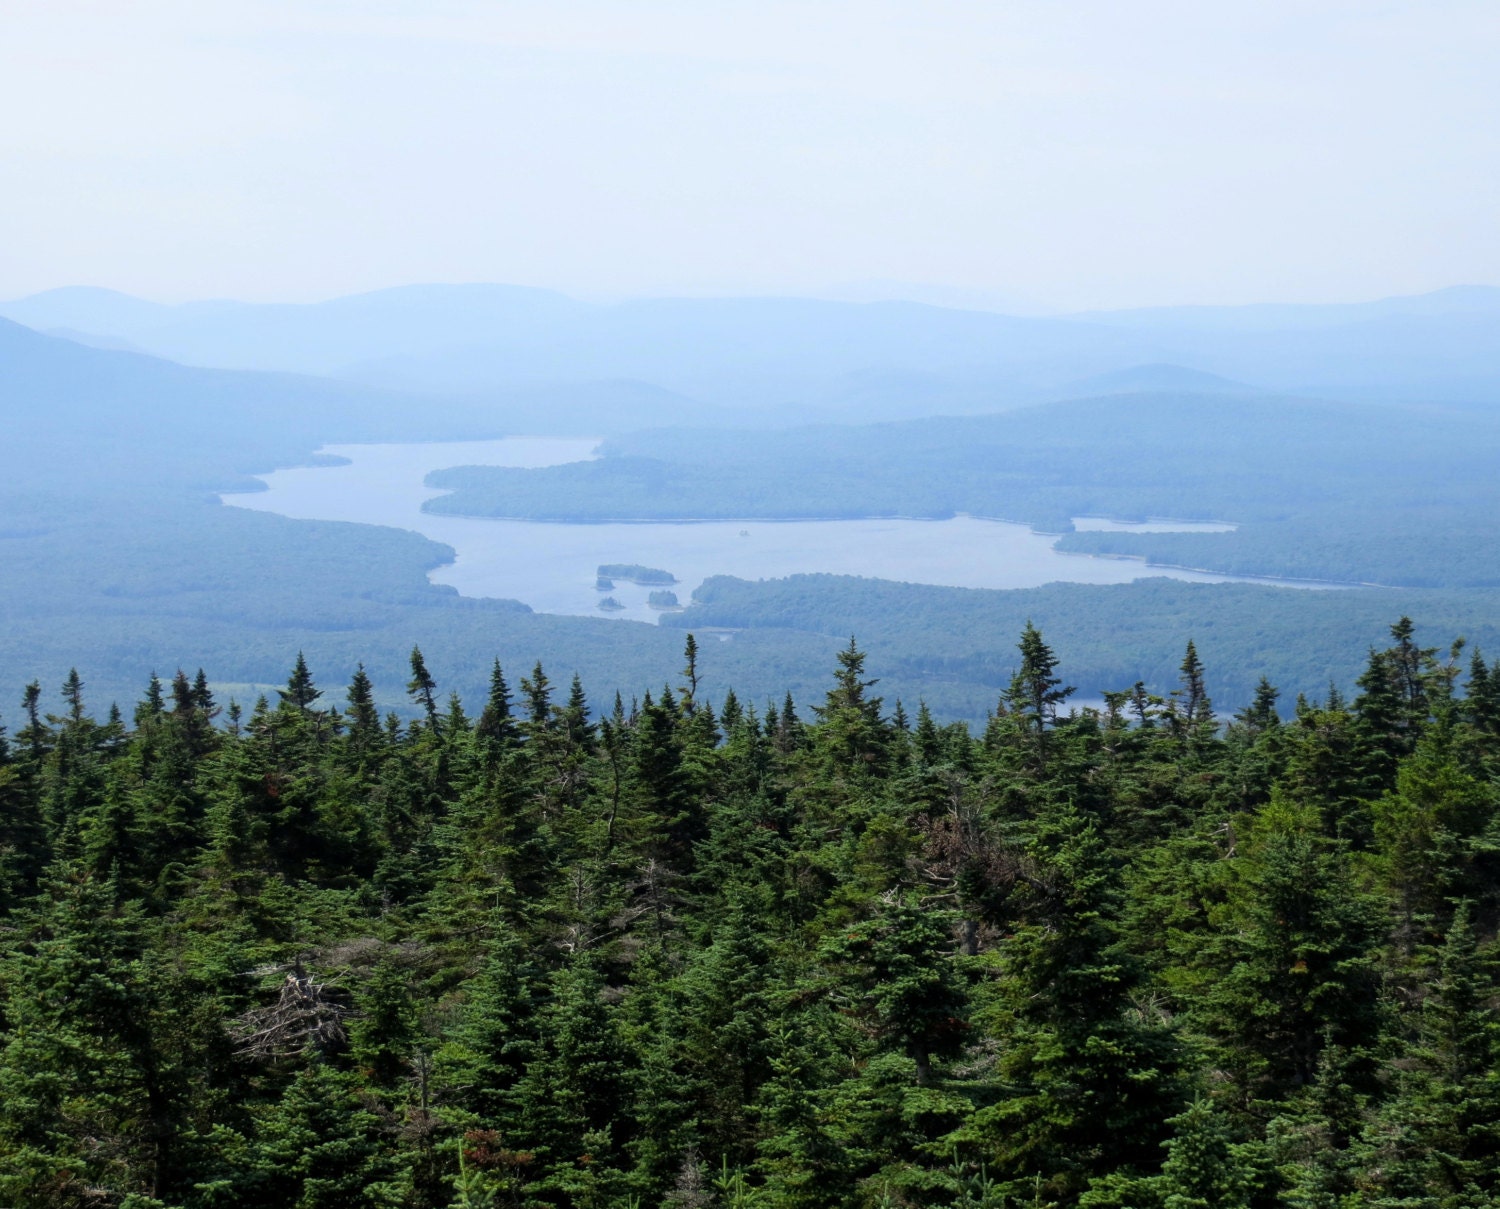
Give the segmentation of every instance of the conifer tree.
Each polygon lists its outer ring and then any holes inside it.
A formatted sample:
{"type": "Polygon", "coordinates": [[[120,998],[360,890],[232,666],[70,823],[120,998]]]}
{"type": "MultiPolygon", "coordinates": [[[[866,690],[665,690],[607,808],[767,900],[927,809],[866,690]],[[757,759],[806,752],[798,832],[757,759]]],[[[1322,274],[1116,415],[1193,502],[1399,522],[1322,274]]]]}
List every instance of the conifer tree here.
{"type": "Polygon", "coordinates": [[[552,1000],[540,1018],[540,1050],[514,1091],[518,1118],[515,1137],[529,1151],[536,1153],[542,1174],[535,1187],[541,1196],[602,1199],[609,1190],[608,1170],[627,1138],[616,1133],[625,1101],[627,1068],[614,1024],[601,999],[604,983],[594,957],[576,953],[554,976],[552,1000]]]}
{"type": "Polygon", "coordinates": [[[1141,971],[1112,930],[1119,888],[1096,826],[1069,806],[1038,819],[1024,898],[1017,906],[1025,914],[1004,952],[1011,975],[1003,983],[990,1021],[1001,1042],[999,1075],[1007,1092],[992,1105],[976,1111],[954,1140],[979,1146],[1011,1195],[1028,1195],[1035,1176],[1052,1195],[1071,1200],[1095,1177],[1113,1173],[1147,1177],[1157,1164],[1164,1123],[1179,1105],[1178,1048],[1162,1024],[1133,1012],[1131,998],[1141,971]]]}
{"type": "Polygon", "coordinates": [[[800,746],[804,732],[803,724],[797,714],[792,695],[788,690],[779,709],[772,703],[768,703],[767,712],[764,724],[767,736],[777,751],[783,755],[791,754],[800,746]]]}
{"type": "Polygon", "coordinates": [[[427,668],[419,647],[414,646],[410,656],[411,678],[407,686],[407,691],[412,700],[421,706],[429,729],[435,734],[441,734],[436,701],[436,683],[427,668]]]}
{"type": "Polygon", "coordinates": [[[1197,653],[1194,643],[1190,638],[1180,670],[1180,687],[1174,695],[1174,703],[1180,704],[1180,709],[1173,713],[1182,739],[1194,750],[1201,750],[1213,732],[1215,723],[1211,701],[1206,690],[1204,666],[1197,653]]]}
{"type": "Polygon", "coordinates": [[[495,658],[492,667],[487,700],[476,727],[476,734],[495,750],[502,750],[514,740],[516,734],[511,709],[511,695],[498,658],[495,658]]]}
{"type": "Polygon", "coordinates": [[[1022,659],[1005,697],[1005,704],[1027,738],[1035,768],[1040,771],[1046,765],[1049,728],[1054,724],[1058,706],[1076,690],[1070,686],[1064,686],[1056,673],[1057,659],[1037,628],[1029,620],[1018,645],[1022,659]]]}
{"type": "Polygon", "coordinates": [[[738,726],[744,714],[743,707],[734,691],[731,687],[726,692],[723,704],[720,713],[720,721],[726,732],[733,732],[738,726]]]}
{"type": "Polygon", "coordinates": [[[1185,1111],[1169,1121],[1174,1133],[1166,1144],[1167,1156],[1155,1190],[1162,1200],[1163,1209],[1247,1209],[1253,1192],[1254,1176],[1247,1163],[1236,1153],[1228,1123],[1213,1107],[1210,1101],[1200,1097],[1185,1111]]]}
{"type": "Polygon", "coordinates": [[[552,713],[550,683],[539,660],[529,677],[523,677],[521,687],[526,703],[526,731],[528,738],[535,740],[552,725],[552,713]]]}
{"type": "Polygon", "coordinates": [[[1285,803],[1274,799],[1264,812],[1248,853],[1238,858],[1238,877],[1215,960],[1221,965],[1217,977],[1205,990],[1202,1005],[1205,1021],[1220,1040],[1219,1061],[1239,1083],[1244,1095],[1273,1099],[1312,1083],[1325,1045],[1336,1045],[1352,1051],[1367,1049],[1376,1039],[1379,1022],[1379,983],[1373,947],[1380,930],[1378,906],[1355,885],[1345,852],[1323,844],[1285,803]]]}
{"type": "Polygon", "coordinates": [[[1487,666],[1477,648],[1471,656],[1470,671],[1465,703],[1469,722],[1483,734],[1492,736],[1500,732],[1500,669],[1487,666]]]}
{"type": "Polygon", "coordinates": [[[178,1153],[185,1123],[179,1109],[188,1092],[190,1072],[173,1043],[182,1037],[183,1005],[174,998],[172,980],[150,960],[145,926],[137,907],[124,904],[113,881],[83,878],[74,870],[63,870],[51,884],[30,944],[8,955],[4,972],[6,1033],[0,1047],[0,1144],[12,1157],[0,1165],[0,1194],[9,1205],[85,1202],[91,1187],[112,1187],[143,1198],[185,1194],[178,1153]]]}
{"type": "Polygon", "coordinates": [[[685,664],[682,674],[686,682],[684,689],[685,702],[691,703],[696,700],[699,683],[699,676],[697,664],[698,654],[698,645],[693,634],[689,632],[686,637],[684,653],[685,664]]]}
{"type": "Polygon", "coordinates": [[[83,685],[76,668],[71,668],[62,690],[63,698],[68,708],[67,718],[69,722],[76,724],[82,722],[84,711],[82,692],[83,685]]]}
{"type": "Polygon", "coordinates": [[[967,1032],[966,996],[952,958],[952,918],[892,896],[877,904],[869,917],[833,934],[824,944],[820,955],[836,967],[855,996],[853,1010],[865,1016],[875,1037],[890,1040],[913,1061],[916,1085],[926,1087],[933,1081],[933,1059],[957,1055],[967,1032]]]}
{"type": "MultiPolygon", "coordinates": [[[[816,711],[819,722],[817,752],[819,758],[837,779],[862,778],[883,774],[888,762],[890,733],[880,714],[882,700],[867,693],[878,681],[864,676],[865,656],[851,636],[849,645],[838,653],[833,685],[816,711]]],[[[795,713],[789,695],[781,713],[782,728],[789,728],[788,718],[795,720],[795,713]]]]}
{"type": "Polygon", "coordinates": [[[218,709],[204,669],[200,667],[197,671],[193,680],[192,691],[195,706],[207,717],[211,718],[217,715],[218,709]]]}
{"type": "Polygon", "coordinates": [[[135,725],[139,728],[149,725],[151,721],[161,716],[164,711],[164,696],[161,682],[156,673],[152,672],[149,680],[145,698],[137,705],[134,716],[135,725]]]}
{"type": "Polygon", "coordinates": [[[357,746],[362,750],[368,750],[378,742],[380,734],[380,717],[375,703],[373,686],[362,662],[357,665],[346,694],[347,704],[345,714],[349,721],[350,730],[357,746]]]}
{"type": "Polygon", "coordinates": [[[824,1106],[824,1069],[829,1057],[823,1031],[804,1022],[783,1022],[770,1040],[770,1077],[762,1087],[755,1109],[765,1135],[759,1147],[758,1169],[764,1180],[769,1203],[795,1209],[831,1209],[848,1203],[853,1157],[839,1144],[824,1106]]]}
{"type": "Polygon", "coordinates": [[[914,736],[914,744],[917,757],[922,763],[931,765],[937,763],[941,754],[941,742],[936,725],[925,701],[920,701],[917,724],[914,736]]]}
{"type": "Polygon", "coordinates": [[[278,691],[282,704],[303,712],[307,711],[322,694],[315,686],[303,654],[300,650],[286,688],[278,691]]]}
{"type": "Polygon", "coordinates": [[[412,1074],[411,1061],[422,1040],[421,1022],[411,992],[408,972],[393,960],[384,960],[375,966],[357,999],[357,1012],[350,1029],[350,1053],[356,1065],[372,1086],[389,1091],[412,1074]]]}
{"type": "Polygon", "coordinates": [[[1194,650],[1171,708],[1138,683],[1064,719],[1057,661],[1031,626],[1023,676],[979,739],[922,705],[905,730],[883,718],[859,648],[844,650],[827,696],[805,721],[788,693],[760,717],[727,692],[719,715],[689,674],[593,718],[579,677],[557,699],[540,668],[511,696],[497,663],[476,725],[456,700],[437,721],[381,720],[361,667],[338,714],[323,711],[301,658],[276,709],[263,699],[219,726],[206,672],[153,681],[133,719],[90,716],[82,674],[69,676],[55,717],[30,685],[18,734],[0,734],[0,1204],[246,1209],[267,1205],[613,1209],[614,1205],[1116,1209],[1263,1208],[1476,1209],[1500,1200],[1500,1025],[1495,1024],[1500,734],[1488,713],[1498,676],[1476,652],[1461,701],[1452,658],[1442,662],[1400,624],[1353,707],[1332,687],[1281,722],[1267,681],[1221,735],[1213,726],[1194,650]]]}
{"type": "Polygon", "coordinates": [[[1266,677],[1262,676],[1257,685],[1251,704],[1235,715],[1235,721],[1256,735],[1280,725],[1280,718],[1277,712],[1275,703],[1280,694],[1278,689],[1272,685],[1266,677]]]}
{"type": "Polygon", "coordinates": [[[379,1186],[394,1173],[388,1154],[382,1154],[379,1119],[358,1099],[348,1078],[325,1060],[315,1058],[297,1070],[279,1101],[259,1115],[250,1171],[242,1179],[249,1204],[297,1205],[298,1209],[373,1209],[390,1201],[379,1194],[379,1186]]]}

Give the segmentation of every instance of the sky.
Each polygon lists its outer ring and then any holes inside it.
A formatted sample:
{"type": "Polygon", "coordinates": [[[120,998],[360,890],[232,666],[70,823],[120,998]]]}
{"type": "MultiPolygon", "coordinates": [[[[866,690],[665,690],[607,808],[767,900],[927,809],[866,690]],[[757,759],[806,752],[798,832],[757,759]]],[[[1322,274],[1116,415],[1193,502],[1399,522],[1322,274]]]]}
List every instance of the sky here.
{"type": "Polygon", "coordinates": [[[169,301],[208,297],[301,301],[416,281],[495,281],[551,287],[589,298],[671,293],[793,293],[856,297],[902,295],[1028,311],[1184,303],[1354,300],[1500,280],[1500,13],[1495,0],[797,0],[4,0],[0,76],[0,298],[84,283],[169,301]]]}

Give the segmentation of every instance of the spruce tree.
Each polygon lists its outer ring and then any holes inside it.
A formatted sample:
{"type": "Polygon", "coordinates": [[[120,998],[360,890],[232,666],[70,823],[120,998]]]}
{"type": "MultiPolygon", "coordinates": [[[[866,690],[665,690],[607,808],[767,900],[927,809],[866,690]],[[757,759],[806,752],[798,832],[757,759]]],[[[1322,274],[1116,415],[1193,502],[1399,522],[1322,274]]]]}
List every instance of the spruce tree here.
{"type": "Polygon", "coordinates": [[[282,704],[305,713],[322,694],[315,686],[303,654],[299,650],[294,668],[288,679],[287,688],[278,691],[282,704]]]}
{"type": "Polygon", "coordinates": [[[1379,906],[1356,883],[1346,852],[1321,841],[1285,802],[1272,801],[1236,863],[1237,877],[1218,943],[1205,952],[1219,969],[1200,1000],[1203,1022],[1218,1041],[1217,1062],[1234,1077],[1246,1098],[1276,1099],[1312,1083],[1324,1048],[1333,1044],[1352,1051],[1368,1050],[1377,1038],[1380,1019],[1379,986],[1375,945],[1381,930],[1379,906]]]}
{"type": "Polygon", "coordinates": [[[1057,658],[1036,627],[1028,620],[1018,645],[1021,661],[1005,697],[1005,703],[1027,737],[1035,767],[1039,770],[1044,767],[1047,759],[1048,731],[1055,721],[1058,706],[1075,691],[1073,687],[1064,685],[1056,674],[1057,658]]]}
{"type": "Polygon", "coordinates": [[[407,692],[414,702],[421,706],[429,729],[435,734],[441,734],[436,701],[436,683],[427,668],[419,647],[414,645],[410,657],[411,678],[407,686],[407,692]]]}
{"type": "Polygon", "coordinates": [[[935,912],[916,903],[892,897],[875,904],[868,918],[840,929],[823,944],[819,955],[841,973],[841,980],[855,996],[855,1011],[864,1016],[873,1035],[894,1045],[912,1061],[916,1085],[926,1087],[933,1081],[933,1060],[958,1054],[968,1031],[966,998],[960,975],[952,959],[953,919],[947,913],[935,912]]]}
{"type": "Polygon", "coordinates": [[[346,693],[347,704],[345,712],[356,746],[362,750],[368,750],[377,744],[380,736],[380,715],[375,703],[373,685],[361,662],[357,666],[346,693]]]}
{"type": "Polygon", "coordinates": [[[476,726],[476,734],[494,751],[499,752],[512,743],[516,736],[515,725],[512,718],[511,695],[498,658],[492,665],[487,701],[476,726]]]}
{"type": "Polygon", "coordinates": [[[1235,1149],[1229,1124],[1207,1099],[1199,1098],[1185,1111],[1167,1122],[1174,1132],[1166,1144],[1167,1156],[1154,1190],[1161,1198],[1163,1209],[1247,1209],[1254,1190],[1254,1172],[1235,1149]]]}

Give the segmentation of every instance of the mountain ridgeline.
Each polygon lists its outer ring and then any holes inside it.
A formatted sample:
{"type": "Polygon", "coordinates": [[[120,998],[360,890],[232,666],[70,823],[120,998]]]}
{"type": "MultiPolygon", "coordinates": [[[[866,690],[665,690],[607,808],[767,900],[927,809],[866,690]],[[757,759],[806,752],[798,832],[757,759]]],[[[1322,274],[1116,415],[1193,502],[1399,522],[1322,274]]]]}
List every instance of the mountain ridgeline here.
{"type": "Polygon", "coordinates": [[[1500,351],[1493,336],[1500,317],[1500,289],[1473,286],[1352,305],[1152,308],[1036,318],[893,301],[854,303],[803,298],[651,298],[604,304],[582,302],[551,291],[504,285],[412,285],[310,304],[254,304],[212,300],[165,306],[105,290],[66,288],[0,304],[0,314],[28,326],[111,348],[128,348],[192,365],[322,375],[434,394],[511,392],[540,385],[637,384],[707,412],[719,407],[775,417],[780,423],[986,412],[998,407],[1109,390],[1218,389],[1225,383],[1356,400],[1456,401],[1492,405],[1500,384],[1500,351]]]}
{"type": "Polygon", "coordinates": [[[579,682],[552,684],[540,663],[518,679],[494,665],[482,701],[447,695],[418,649],[408,660],[411,722],[383,716],[363,667],[341,695],[321,688],[300,655],[282,690],[248,709],[217,699],[204,673],[151,681],[133,711],[96,717],[74,672],[54,714],[34,683],[0,754],[0,1196],[18,1209],[94,1203],[143,1207],[750,1206],[843,1209],[871,1206],[1089,1206],[1484,1205],[1500,1194],[1496,928],[1500,920],[1500,676],[1476,653],[1423,647],[1405,618],[1367,659],[1354,696],[1282,703],[1268,681],[1232,718],[1215,713],[1211,672],[1189,642],[1170,696],[1131,685],[1075,710],[1054,650],[1027,624],[1008,688],[978,731],[883,699],[852,639],[815,700],[707,698],[696,641],[665,686],[596,708],[579,682]]]}
{"type": "MultiPolygon", "coordinates": [[[[1236,708],[1249,702],[1263,670],[1293,693],[1352,687],[1362,645],[1378,641],[1386,618],[1403,611],[1495,647],[1495,464],[1498,424],[1481,408],[1342,404],[1251,394],[1232,383],[1162,369],[1077,380],[1119,393],[990,415],[806,427],[778,431],[712,430],[726,418],[686,404],[703,427],[627,431],[647,423],[681,423],[683,399],[653,411],[656,386],[547,383],[468,397],[421,396],[293,374],[188,367],[136,352],[92,348],[0,321],[6,427],[0,447],[0,541],[8,571],[0,580],[0,677],[55,684],[74,663],[88,666],[103,699],[126,699],[148,669],[186,659],[251,695],[279,681],[284,650],[300,648],[342,678],[363,658],[382,685],[394,683],[415,640],[466,696],[484,689],[471,653],[496,649],[508,663],[540,653],[609,694],[648,678],[678,639],[642,622],[535,615],[520,601],[466,600],[426,579],[453,551],[406,531],[278,517],[221,506],[212,491],[257,486],[253,474],[308,462],[324,442],[451,440],[541,429],[609,435],[604,459],[547,471],[448,470],[436,478],[455,490],[432,509],[554,518],[990,514],[1061,532],[1062,549],[1239,573],[1380,584],[1336,602],[1304,592],[1296,602],[1252,586],[1140,583],[1111,588],[1062,584],[1010,593],[812,577],[715,588],[663,623],[737,630],[716,654],[712,685],[760,695],[814,688],[810,675],[851,631],[878,637],[879,673],[896,696],[926,699],[939,718],[979,720],[1014,671],[1003,637],[1030,616],[1046,627],[1090,698],[1126,678],[1165,693],[1185,634],[1194,632],[1220,675],[1220,699],[1236,708]],[[1068,532],[1073,515],[1166,516],[1237,521],[1235,533],[1068,532]]],[[[905,398],[938,408],[947,397],[912,382],[905,398]]],[[[67,315],[36,312],[35,323],[61,323],[67,315]]]]}

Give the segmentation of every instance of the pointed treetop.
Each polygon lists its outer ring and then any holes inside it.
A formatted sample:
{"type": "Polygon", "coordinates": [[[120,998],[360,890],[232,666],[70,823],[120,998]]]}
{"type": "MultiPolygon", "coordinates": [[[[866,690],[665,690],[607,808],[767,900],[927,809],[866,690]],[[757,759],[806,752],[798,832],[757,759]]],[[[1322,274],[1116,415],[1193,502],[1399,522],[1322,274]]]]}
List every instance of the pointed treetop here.
{"type": "Polygon", "coordinates": [[[448,707],[444,723],[444,732],[450,735],[461,734],[469,729],[469,720],[462,706],[462,702],[458,692],[454,690],[450,692],[448,707]]]}
{"type": "Polygon", "coordinates": [[[364,736],[378,731],[380,723],[378,710],[375,704],[372,684],[361,662],[352,678],[346,694],[347,707],[345,712],[355,733],[364,736]]]}
{"type": "Polygon", "coordinates": [[[938,732],[932,715],[924,700],[920,700],[914,738],[917,755],[923,763],[936,763],[940,752],[940,744],[938,732]]]}
{"type": "Polygon", "coordinates": [[[1258,684],[1251,704],[1235,716],[1238,722],[1258,732],[1279,726],[1280,720],[1275,703],[1281,693],[1263,674],[1258,684]]]}
{"type": "Polygon", "coordinates": [[[418,646],[413,646],[410,659],[411,678],[407,686],[408,693],[414,701],[422,706],[427,723],[434,732],[440,731],[436,701],[436,682],[427,669],[424,658],[418,646]]]}
{"type": "Polygon", "coordinates": [[[511,715],[511,695],[498,657],[493,660],[487,701],[476,727],[476,733],[483,738],[494,740],[508,739],[514,735],[514,726],[511,715]]]}
{"type": "Polygon", "coordinates": [[[153,670],[149,680],[145,697],[136,710],[136,722],[138,726],[147,720],[158,717],[164,712],[164,697],[162,684],[157,674],[153,670]]]}
{"type": "Polygon", "coordinates": [[[866,690],[879,682],[876,678],[864,679],[865,653],[858,649],[856,639],[851,636],[848,646],[837,655],[839,667],[835,674],[835,685],[828,695],[822,711],[826,714],[844,707],[878,712],[879,698],[867,698],[866,690]]]}
{"type": "Polygon", "coordinates": [[[1181,687],[1176,694],[1182,702],[1185,721],[1190,725],[1211,722],[1213,718],[1211,702],[1206,692],[1204,666],[1198,655],[1193,641],[1189,638],[1180,671],[1181,687]]]}
{"type": "Polygon", "coordinates": [[[1028,620],[1018,645],[1021,656],[1021,665],[1013,677],[1006,699],[1011,711],[1022,716],[1027,727],[1040,735],[1055,721],[1057,707],[1076,690],[1071,686],[1063,686],[1061,679],[1055,675],[1058,660],[1033,623],[1028,620]]]}
{"type": "Polygon", "coordinates": [[[294,668],[289,678],[286,689],[278,691],[282,703],[303,711],[307,710],[322,694],[315,686],[303,654],[299,650],[294,668]]]}
{"type": "Polygon", "coordinates": [[[685,664],[682,674],[687,683],[683,691],[686,702],[691,703],[695,698],[698,690],[699,678],[697,666],[698,645],[694,636],[690,631],[686,637],[684,653],[685,664]]]}
{"type": "Polygon", "coordinates": [[[34,680],[24,687],[22,703],[24,711],[28,718],[28,724],[33,731],[38,731],[41,725],[39,709],[41,694],[41,687],[39,681],[34,680]]]}
{"type": "Polygon", "coordinates": [[[62,690],[62,696],[68,708],[68,716],[71,721],[76,723],[83,719],[83,701],[82,697],[83,683],[76,668],[71,668],[62,690]]]}
{"type": "Polygon", "coordinates": [[[172,686],[173,714],[179,717],[185,717],[191,715],[196,707],[191,684],[185,672],[179,668],[173,677],[172,686]]]}
{"type": "Polygon", "coordinates": [[[726,731],[731,731],[738,725],[744,715],[743,710],[734,691],[731,687],[726,692],[720,717],[723,726],[726,731]]]}
{"type": "Polygon", "coordinates": [[[206,715],[212,717],[218,713],[218,708],[212,693],[204,670],[200,666],[195,676],[192,687],[192,695],[195,706],[206,715]]]}
{"type": "Polygon", "coordinates": [[[527,722],[533,727],[545,727],[551,719],[550,693],[550,684],[544,672],[542,663],[538,660],[530,676],[522,679],[521,688],[527,702],[527,722]]]}

